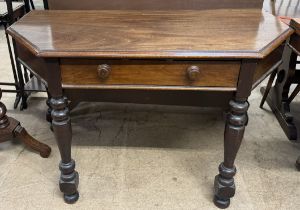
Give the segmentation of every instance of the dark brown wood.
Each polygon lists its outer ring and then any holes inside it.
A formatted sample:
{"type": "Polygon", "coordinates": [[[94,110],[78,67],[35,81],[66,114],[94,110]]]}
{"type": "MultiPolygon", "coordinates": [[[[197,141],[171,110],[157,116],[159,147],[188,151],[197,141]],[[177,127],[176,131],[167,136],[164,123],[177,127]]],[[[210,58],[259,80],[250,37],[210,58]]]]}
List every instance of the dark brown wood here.
{"type": "MultiPolygon", "coordinates": [[[[5,105],[1,102],[0,103],[0,128],[3,129],[9,126],[9,121],[7,116],[6,115],[7,110],[5,105]]],[[[0,88],[0,100],[2,96],[2,91],[0,88]]]]}
{"type": "Polygon", "coordinates": [[[31,70],[31,72],[35,74],[45,85],[47,80],[46,69],[46,64],[44,60],[35,56],[27,49],[18,45],[17,44],[16,49],[18,55],[18,59],[22,65],[26,66],[27,68],[31,70]]]}
{"type": "Polygon", "coordinates": [[[52,127],[52,118],[51,114],[52,110],[50,102],[51,98],[52,98],[51,95],[47,89],[47,95],[48,95],[46,103],[48,107],[46,114],[46,119],[51,125],[51,129],[52,127]]]}
{"type": "MultiPolygon", "coordinates": [[[[38,141],[28,134],[26,130],[22,127],[18,121],[13,118],[11,118],[7,117],[6,113],[7,111],[5,106],[1,101],[0,104],[0,142],[8,141],[9,140],[13,138],[16,138],[23,142],[25,145],[34,150],[38,152],[39,152],[40,156],[44,158],[48,158],[51,152],[51,148],[49,146],[38,141]]],[[[0,100],[2,96],[2,91],[0,88],[0,100]]]]}
{"type": "Polygon", "coordinates": [[[300,155],[296,162],[296,167],[300,172],[300,155]]]}
{"type": "Polygon", "coordinates": [[[92,88],[98,85],[106,85],[141,85],[145,86],[150,85],[171,86],[214,87],[225,87],[236,88],[240,66],[240,61],[233,62],[207,61],[198,62],[188,61],[174,61],[136,60],[132,61],[114,60],[100,60],[84,59],[86,60],[63,59],[61,60],[62,82],[64,87],[74,86],[86,88],[92,88]],[[195,64],[199,70],[199,77],[191,80],[188,71],[195,64]],[[104,71],[105,75],[99,75],[99,64],[100,66],[100,71],[104,71]],[[218,76],[222,74],[222,78],[218,76]]]}
{"type": "Polygon", "coordinates": [[[49,9],[56,10],[58,9],[61,10],[119,10],[123,9],[130,10],[200,10],[208,9],[241,8],[256,8],[261,9],[263,4],[263,0],[208,0],[210,1],[204,0],[109,0],[111,1],[103,0],[91,0],[87,1],[77,0],[70,0],[66,1],[56,0],[48,0],[49,9]]]}
{"type": "Polygon", "coordinates": [[[272,85],[277,74],[277,71],[273,71],[270,76],[270,80],[269,78],[268,83],[265,89],[263,89],[264,94],[260,104],[260,108],[263,108],[263,106],[271,89],[272,87],[272,85]]]}
{"type": "Polygon", "coordinates": [[[47,145],[38,141],[28,134],[28,133],[23,127],[19,126],[14,130],[15,137],[21,141],[26,145],[32,149],[39,152],[42,158],[47,158],[49,157],[51,152],[51,148],[47,145]]]}
{"type": "Polygon", "coordinates": [[[46,80],[51,97],[50,101],[53,127],[62,160],[60,166],[61,173],[60,188],[64,195],[66,202],[71,203],[75,202],[79,196],[77,189],[78,175],[75,169],[75,162],[71,157],[71,144],[72,136],[68,105],[69,100],[74,104],[83,101],[91,101],[168,104],[230,107],[231,111],[227,118],[224,136],[224,159],[219,168],[220,173],[215,179],[215,204],[222,208],[227,207],[235,192],[235,187],[233,177],[236,170],[234,162],[242,140],[244,131],[248,120],[247,111],[249,105],[247,101],[252,89],[262,81],[271,72],[265,68],[275,69],[280,61],[280,46],[294,31],[272,16],[255,9],[232,10],[220,9],[221,10],[195,11],[51,11],[46,12],[40,11],[33,12],[7,30],[17,41],[19,51],[25,52],[21,59],[28,55],[32,66],[39,63],[43,68],[34,71],[46,80]]]}
{"type": "Polygon", "coordinates": [[[241,59],[246,58],[261,59],[267,56],[292,34],[293,30],[270,14],[254,9],[235,10],[176,11],[52,11],[33,11],[9,28],[7,32],[24,45],[35,55],[39,57],[60,57],[121,58],[130,58],[159,59],[163,58],[182,59],[241,59]]]}
{"type": "Polygon", "coordinates": [[[291,21],[290,25],[294,28],[296,33],[299,35],[300,35],[300,18],[293,18],[291,21]]]}
{"type": "Polygon", "coordinates": [[[268,76],[278,68],[282,63],[282,56],[284,48],[284,44],[280,46],[270,54],[264,59],[258,62],[258,65],[254,75],[253,85],[253,89],[254,88],[259,84],[268,76]]]}
{"type": "Polygon", "coordinates": [[[52,110],[51,112],[52,124],[53,129],[58,146],[61,156],[61,161],[59,167],[61,174],[59,182],[60,189],[64,194],[64,198],[65,202],[69,203],[73,203],[77,201],[79,197],[79,194],[77,190],[79,182],[79,176],[75,169],[75,161],[71,157],[71,147],[72,135],[71,120],[69,114],[69,110],[67,106],[67,100],[63,95],[61,83],[61,73],[59,65],[58,59],[48,59],[44,61],[47,65],[46,70],[48,81],[48,91],[51,96],[50,103],[52,110]]]}
{"type": "Polygon", "coordinates": [[[289,45],[291,49],[292,47],[292,49],[296,54],[300,55],[300,33],[297,35],[295,35],[290,38],[290,40],[289,45]]]}
{"type": "Polygon", "coordinates": [[[69,88],[64,90],[64,95],[69,99],[77,105],[79,101],[94,102],[92,101],[105,102],[125,103],[142,104],[150,104],[173,105],[190,106],[213,107],[220,107],[225,109],[229,109],[229,102],[233,97],[235,91],[212,91],[174,90],[160,90],[128,89],[130,90],[122,89],[83,89],[69,88]]]}
{"type": "Polygon", "coordinates": [[[257,67],[257,61],[253,60],[249,61],[245,59],[242,64],[239,78],[238,87],[235,97],[230,102],[230,112],[227,117],[224,135],[224,161],[220,164],[219,169],[219,175],[216,176],[214,186],[215,192],[214,203],[220,208],[227,208],[230,204],[230,198],[234,196],[235,192],[235,185],[233,177],[236,173],[236,168],[234,164],[235,159],[243,138],[244,134],[245,127],[248,121],[248,117],[247,112],[249,105],[247,100],[251,93],[254,73],[257,67]]]}
{"type": "MultiPolygon", "coordinates": [[[[294,78],[296,67],[297,54],[295,54],[287,45],[284,52],[283,62],[282,66],[280,66],[276,82],[273,88],[271,89],[269,94],[266,99],[267,102],[273,112],[286,135],[287,135],[288,139],[293,141],[297,139],[297,131],[296,127],[293,122],[293,117],[290,112],[290,106],[288,101],[290,88],[294,78]]],[[[261,88],[261,92],[265,95],[265,88],[261,88]]]]}
{"type": "Polygon", "coordinates": [[[258,69],[258,60],[243,60],[240,72],[238,83],[237,91],[235,96],[237,101],[247,101],[248,98],[251,92],[254,76],[255,71],[258,69]]]}

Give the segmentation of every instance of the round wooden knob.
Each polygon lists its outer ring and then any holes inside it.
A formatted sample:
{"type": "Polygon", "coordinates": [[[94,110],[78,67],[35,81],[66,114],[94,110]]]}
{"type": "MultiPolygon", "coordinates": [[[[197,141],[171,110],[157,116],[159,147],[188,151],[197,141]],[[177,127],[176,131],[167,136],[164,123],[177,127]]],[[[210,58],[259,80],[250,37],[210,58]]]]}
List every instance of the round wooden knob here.
{"type": "Polygon", "coordinates": [[[111,70],[111,67],[110,66],[106,64],[101,64],[103,65],[99,65],[97,69],[98,75],[100,79],[104,80],[108,78],[110,74],[111,70]]]}
{"type": "Polygon", "coordinates": [[[198,66],[190,66],[189,68],[188,66],[187,72],[187,76],[189,80],[194,81],[198,79],[200,75],[200,70],[198,66]]]}

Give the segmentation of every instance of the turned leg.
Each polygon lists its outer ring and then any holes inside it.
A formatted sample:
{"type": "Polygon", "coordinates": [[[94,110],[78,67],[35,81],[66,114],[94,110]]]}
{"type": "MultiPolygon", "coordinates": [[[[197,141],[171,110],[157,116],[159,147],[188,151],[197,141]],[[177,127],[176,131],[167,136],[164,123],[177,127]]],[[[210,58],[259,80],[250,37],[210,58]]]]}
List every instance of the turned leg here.
{"type": "Polygon", "coordinates": [[[224,137],[224,162],[221,163],[219,167],[219,175],[216,176],[214,185],[215,191],[214,201],[215,205],[221,208],[227,208],[230,204],[230,198],[234,196],[235,192],[235,185],[233,177],[236,173],[236,167],[234,166],[234,162],[242,140],[244,134],[245,126],[247,119],[247,112],[249,105],[247,101],[243,101],[231,100],[230,105],[231,111],[227,118],[226,123],[224,137]]]}
{"type": "Polygon", "coordinates": [[[46,112],[46,121],[50,123],[50,129],[53,133],[52,119],[51,112],[52,112],[52,108],[50,103],[51,97],[50,93],[49,93],[47,89],[47,93],[48,97],[46,101],[46,103],[48,107],[47,111],[46,112]]]}
{"type": "Polygon", "coordinates": [[[69,110],[67,107],[67,101],[63,96],[58,98],[51,98],[50,102],[52,109],[51,116],[52,114],[52,122],[53,128],[61,156],[61,161],[59,167],[61,174],[59,183],[60,189],[64,194],[64,198],[65,202],[69,203],[73,203],[77,201],[79,197],[79,194],[77,190],[78,185],[79,181],[79,177],[78,173],[74,170],[75,168],[75,161],[71,157],[71,144],[72,138],[71,121],[69,115],[69,110]]]}

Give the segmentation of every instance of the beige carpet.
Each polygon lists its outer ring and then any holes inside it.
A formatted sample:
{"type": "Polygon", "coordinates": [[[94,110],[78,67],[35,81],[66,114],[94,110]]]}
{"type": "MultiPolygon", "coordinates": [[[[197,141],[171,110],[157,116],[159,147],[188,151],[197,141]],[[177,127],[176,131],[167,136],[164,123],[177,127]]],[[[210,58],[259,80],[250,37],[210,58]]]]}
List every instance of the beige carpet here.
{"type": "MultiPolygon", "coordinates": [[[[109,209],[113,210],[160,209],[168,210],[217,209],[212,202],[214,177],[218,172],[217,168],[223,157],[223,116],[221,110],[183,107],[105,104],[99,103],[83,103],[72,112],[73,136],[73,157],[76,161],[76,167],[80,174],[80,199],[75,205],[66,205],[58,188],[58,165],[60,158],[54,137],[45,118],[45,99],[42,94],[32,95],[29,100],[29,108],[23,112],[13,109],[14,94],[4,94],[2,101],[7,105],[9,115],[17,118],[35,138],[50,145],[53,151],[49,159],[44,159],[21,144],[9,142],[0,144],[0,209],[39,209],[109,209]]],[[[250,209],[300,209],[300,173],[295,170],[294,163],[300,152],[300,146],[289,142],[268,107],[264,111],[258,108],[261,97],[257,88],[250,98],[250,121],[236,163],[238,172],[235,178],[237,191],[229,209],[245,210],[250,209]]],[[[11,81],[11,73],[3,31],[0,30],[0,69],[1,81],[11,81]]],[[[293,106],[296,112],[300,113],[299,102],[293,106]]]]}

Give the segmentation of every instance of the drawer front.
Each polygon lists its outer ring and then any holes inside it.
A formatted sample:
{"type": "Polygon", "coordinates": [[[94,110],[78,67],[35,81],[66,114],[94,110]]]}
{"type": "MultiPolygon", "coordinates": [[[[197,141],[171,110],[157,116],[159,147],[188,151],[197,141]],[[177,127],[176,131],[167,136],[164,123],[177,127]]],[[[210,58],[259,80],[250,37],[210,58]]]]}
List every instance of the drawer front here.
{"type": "Polygon", "coordinates": [[[214,61],[202,61],[198,62],[190,61],[164,61],[116,60],[94,60],[62,59],[60,63],[61,67],[63,85],[67,86],[70,85],[86,86],[93,85],[138,85],[173,86],[216,87],[236,87],[240,68],[240,63],[231,61],[224,62],[214,61]]]}

